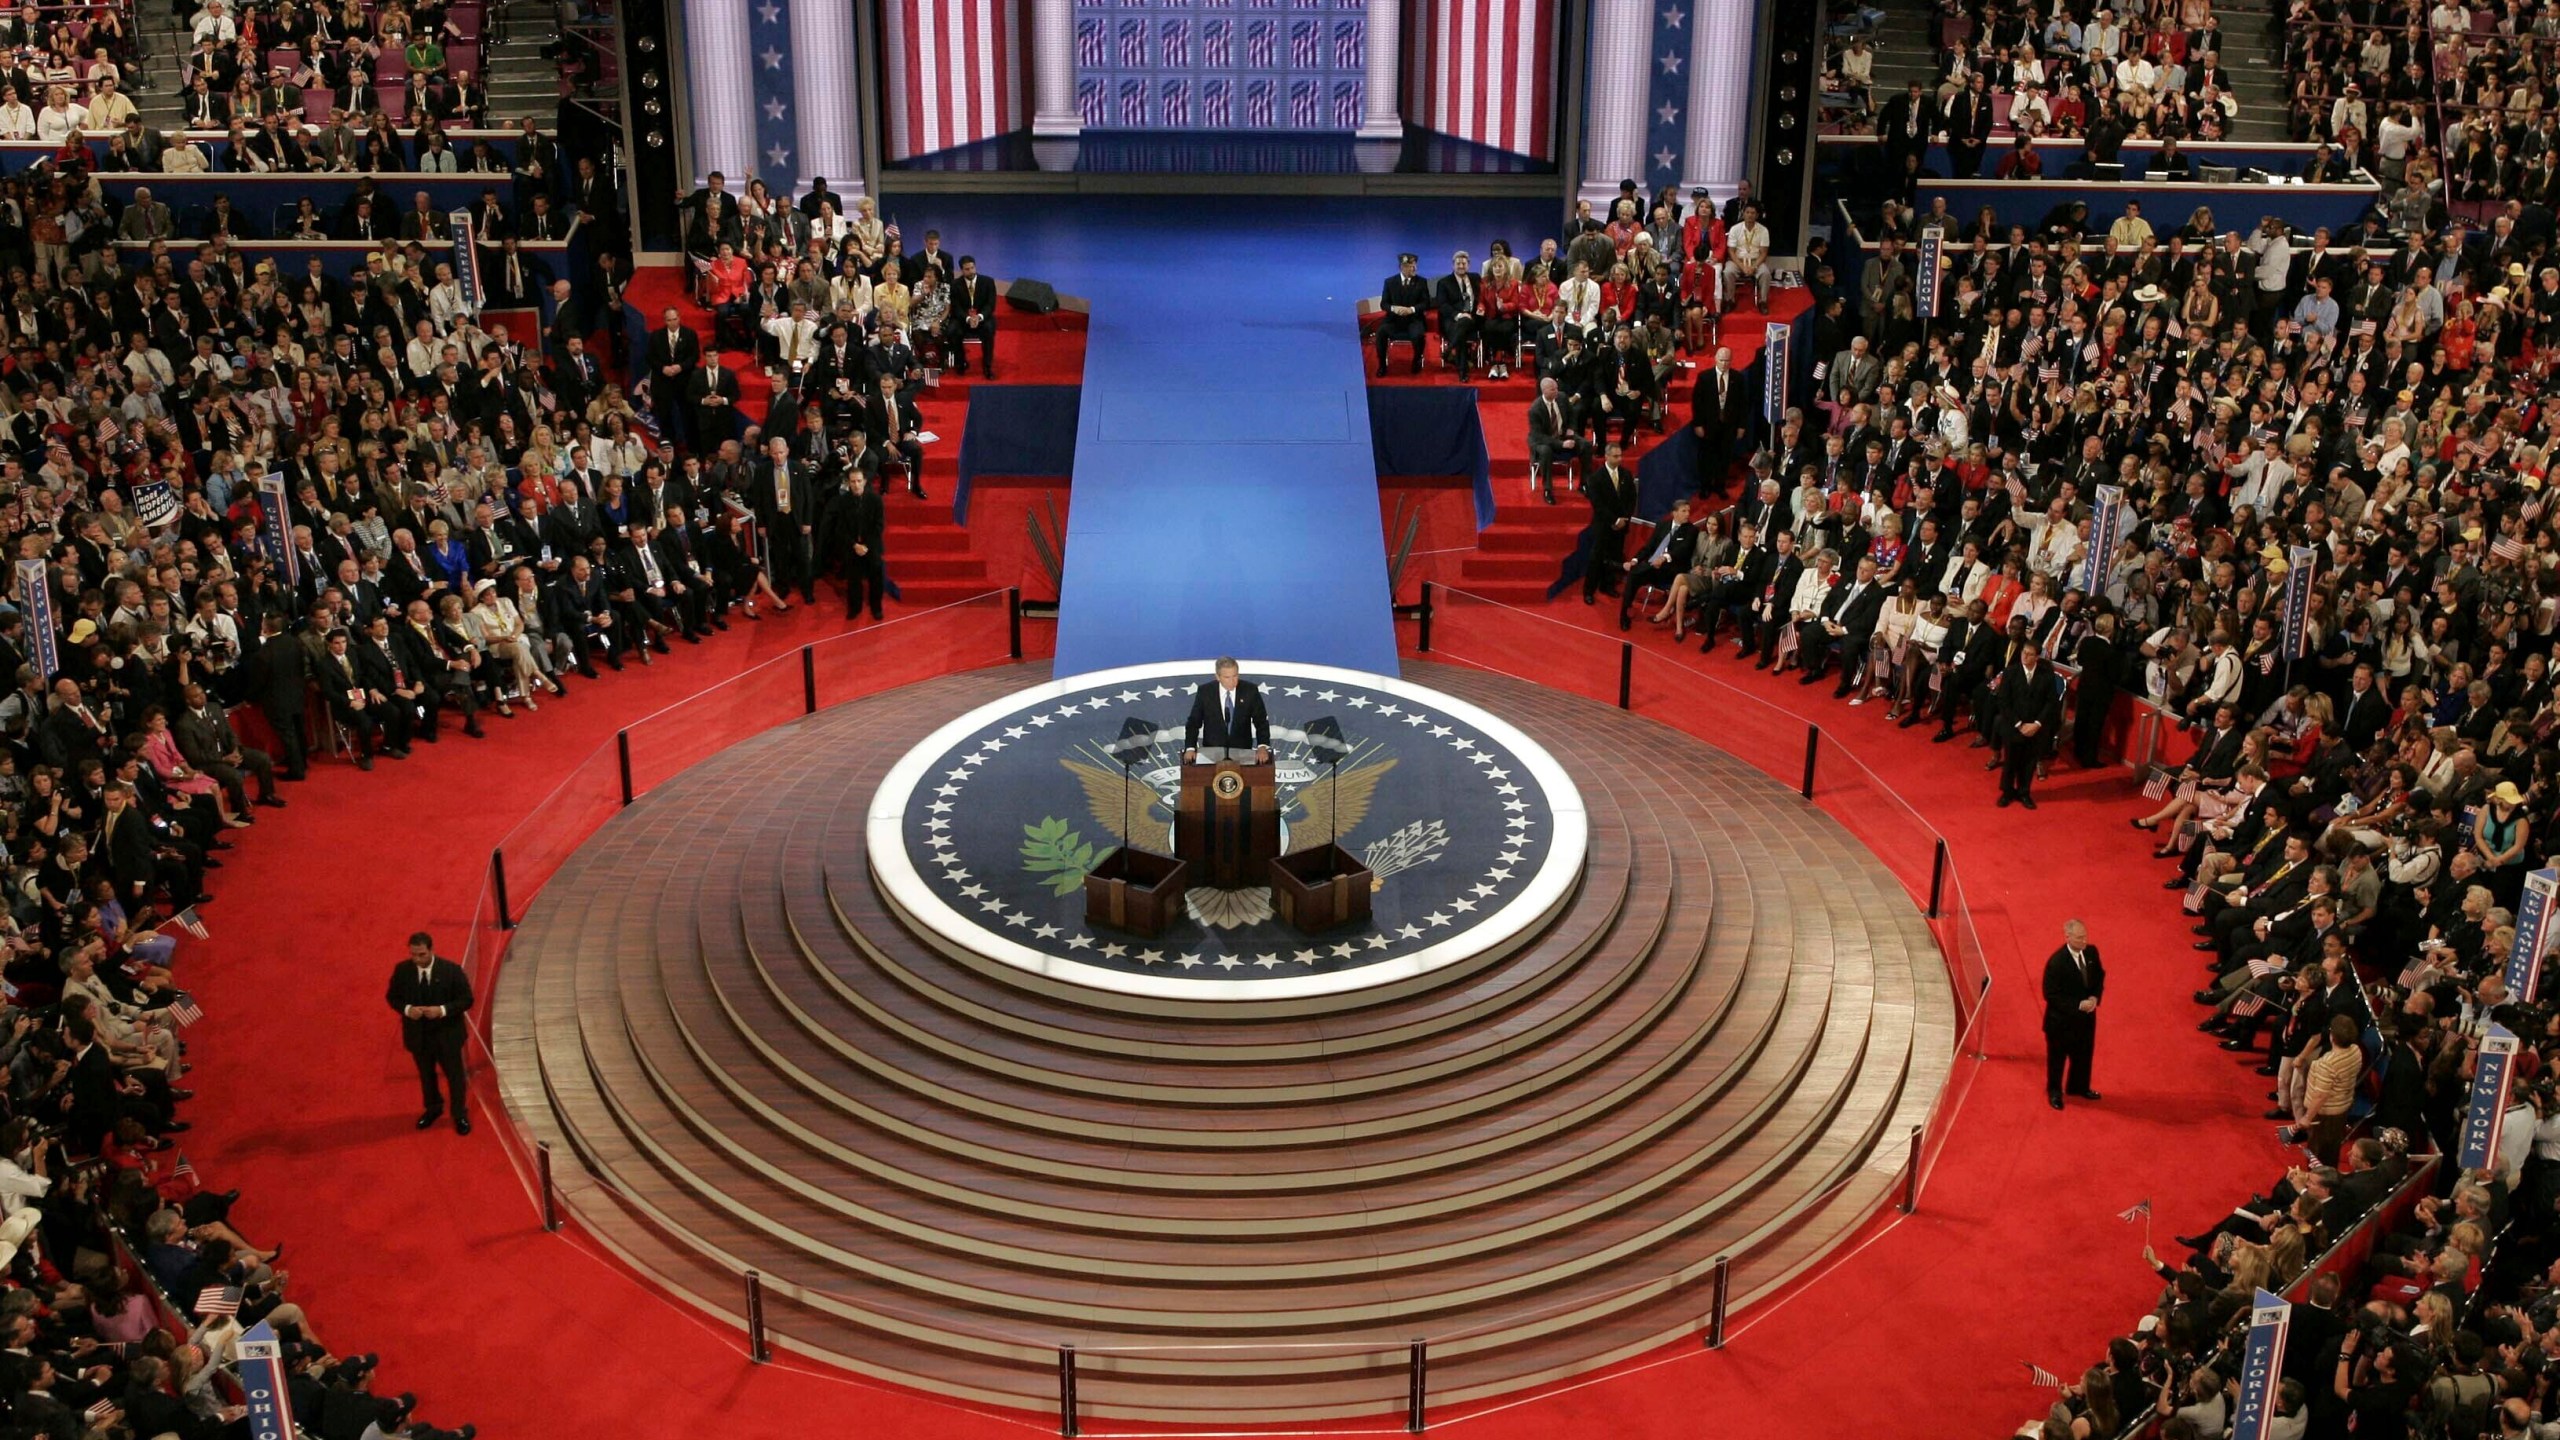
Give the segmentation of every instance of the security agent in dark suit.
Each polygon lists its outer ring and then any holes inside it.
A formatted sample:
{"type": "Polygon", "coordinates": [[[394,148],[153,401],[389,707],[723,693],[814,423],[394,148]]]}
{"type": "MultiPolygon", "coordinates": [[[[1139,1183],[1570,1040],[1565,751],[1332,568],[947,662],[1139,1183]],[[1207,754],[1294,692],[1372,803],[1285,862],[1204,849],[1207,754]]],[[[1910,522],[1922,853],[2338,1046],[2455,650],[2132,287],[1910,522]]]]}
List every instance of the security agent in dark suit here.
{"type": "Polygon", "coordinates": [[[1587,558],[1583,583],[1583,602],[1595,605],[1595,593],[1605,585],[1614,591],[1624,568],[1625,534],[1636,504],[1636,476],[1622,461],[1621,445],[1613,440],[1605,447],[1602,463],[1585,475],[1584,492],[1592,513],[1586,532],[1587,558]]]}
{"type": "Polygon", "coordinates": [[[738,405],[741,388],[737,372],[723,363],[715,346],[702,350],[702,363],[685,382],[685,396],[693,450],[704,455],[715,454],[722,443],[739,438],[738,405]]]}
{"type": "Polygon", "coordinates": [[[1885,597],[1886,588],[1876,581],[1876,566],[1872,557],[1860,557],[1850,580],[1834,585],[1815,616],[1798,624],[1798,658],[1803,671],[1799,684],[1810,685],[1819,680],[1836,659],[1843,673],[1834,695],[1845,697],[1856,686],[1885,597]]]}
{"type": "Polygon", "coordinates": [[[811,539],[819,513],[819,496],[812,464],[792,458],[788,440],[777,435],[766,438],[766,454],[755,463],[748,499],[766,539],[768,569],[777,592],[786,593],[797,584],[806,602],[815,602],[815,569],[810,551],[811,539]]]}
{"type": "Polygon", "coordinates": [[[2089,944],[2085,926],[2077,919],[2066,922],[2063,945],[2047,959],[2042,982],[2048,1103],[2057,1110],[2064,1108],[2064,1094],[2095,1101],[2101,1098],[2089,1085],[2098,1009],[2105,989],[2105,971],[2097,948],[2089,944]]]}
{"type": "Polygon", "coordinates": [[[834,544],[843,561],[847,590],[846,619],[853,620],[866,608],[874,621],[882,619],[885,590],[883,539],[885,531],[885,507],[873,472],[847,457],[846,488],[834,498],[829,528],[834,544]]]}
{"type": "Polygon", "coordinates": [[[689,382],[700,364],[701,346],[699,339],[683,322],[675,306],[662,311],[662,327],[652,332],[644,348],[643,367],[650,384],[650,407],[663,437],[672,445],[683,445],[685,438],[684,423],[689,382]]]}
{"type": "Polygon", "coordinates": [[[262,635],[253,656],[253,685],[250,691],[282,748],[282,778],[297,781],[305,777],[307,762],[304,720],[307,659],[304,649],[286,627],[287,618],[278,607],[269,607],[261,616],[262,635]]]}
{"type": "Polygon", "coordinates": [[[2016,659],[2001,676],[1996,706],[2002,722],[1998,731],[2003,740],[2000,806],[2016,802],[2030,809],[2036,808],[2031,789],[2037,766],[2051,750],[2059,724],[2062,706],[2057,673],[2043,661],[2040,649],[2032,640],[2021,644],[2016,659]]]}
{"type": "Polygon", "coordinates": [[[1700,375],[1692,389],[1692,427],[1697,446],[1697,490],[1702,495],[1721,495],[1728,487],[1734,451],[1748,423],[1752,397],[1744,373],[1733,368],[1730,348],[1718,347],[1713,367],[1700,375]]]}
{"type": "Polygon", "coordinates": [[[1252,748],[1257,763],[1270,758],[1270,727],[1266,709],[1257,685],[1240,679],[1240,664],[1232,657],[1221,656],[1214,664],[1215,679],[1198,687],[1186,725],[1184,762],[1192,762],[1204,740],[1211,746],[1232,752],[1252,748]]]}
{"type": "Polygon", "coordinates": [[[446,1111],[448,1100],[457,1133],[467,1135],[472,1130],[466,1102],[467,1080],[464,1052],[467,1014],[475,1001],[469,979],[460,966],[435,954],[431,935],[419,931],[409,937],[407,958],[395,967],[388,986],[387,1003],[401,1018],[402,1042],[417,1065],[424,1107],[415,1128],[426,1130],[446,1111]],[[444,1076],[444,1094],[439,1094],[438,1071],[444,1076]]]}
{"type": "Polygon", "coordinates": [[[1432,301],[1432,285],[1417,274],[1417,256],[1410,252],[1400,255],[1398,272],[1382,285],[1380,323],[1376,333],[1378,375],[1386,375],[1391,347],[1398,342],[1410,343],[1413,350],[1412,373],[1420,373],[1425,345],[1425,313],[1432,301]]]}
{"type": "Polygon", "coordinates": [[[973,256],[960,256],[958,274],[950,283],[949,310],[945,334],[946,347],[955,371],[962,376],[969,373],[965,344],[978,343],[985,379],[995,379],[995,338],[997,327],[997,291],[991,278],[979,274],[973,256]]]}

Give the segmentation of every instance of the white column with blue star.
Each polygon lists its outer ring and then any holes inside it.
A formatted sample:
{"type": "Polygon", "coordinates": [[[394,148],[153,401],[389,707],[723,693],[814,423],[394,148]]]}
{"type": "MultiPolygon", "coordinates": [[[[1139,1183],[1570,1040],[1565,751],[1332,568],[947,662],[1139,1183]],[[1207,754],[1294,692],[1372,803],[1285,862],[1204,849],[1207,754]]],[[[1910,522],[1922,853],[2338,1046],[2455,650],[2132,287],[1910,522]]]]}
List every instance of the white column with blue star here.
{"type": "Polygon", "coordinates": [[[851,0],[793,0],[789,8],[797,127],[801,152],[797,169],[802,176],[826,178],[830,191],[850,196],[864,192],[857,108],[858,86],[855,52],[856,19],[851,0]]]}
{"type": "MultiPolygon", "coordinates": [[[[1683,190],[1705,185],[1718,203],[1730,197],[1746,172],[1744,155],[1751,128],[1752,79],[1758,28],[1764,0],[1694,0],[1694,11],[1684,164],[1683,190]]],[[[1665,0],[1674,5],[1692,0],[1665,0]]]]}
{"type": "Polygon", "coordinates": [[[750,70],[755,117],[755,171],[779,197],[796,192],[801,163],[793,55],[792,6],[784,0],[754,0],[750,7],[753,62],[750,70]]]}
{"type": "Polygon", "coordinates": [[[1644,179],[1649,163],[1646,156],[1650,76],[1660,58],[1668,58],[1677,67],[1686,65],[1686,53],[1659,58],[1648,51],[1655,24],[1652,0],[1595,0],[1592,12],[1587,117],[1581,197],[1599,204],[1616,194],[1622,178],[1644,179]]]}
{"type": "Polygon", "coordinates": [[[750,17],[738,0],[688,0],[684,12],[684,46],[687,64],[686,112],[692,136],[692,160],[696,180],[716,170],[731,178],[731,194],[738,193],[755,164],[755,139],[750,17]]]}
{"type": "Polygon", "coordinates": [[[1697,30],[1688,8],[1693,0],[1654,0],[1651,11],[1646,120],[1645,167],[1641,186],[1648,197],[1662,185],[1679,180],[1689,135],[1681,122],[1687,110],[1692,72],[1691,35],[1697,30]]]}

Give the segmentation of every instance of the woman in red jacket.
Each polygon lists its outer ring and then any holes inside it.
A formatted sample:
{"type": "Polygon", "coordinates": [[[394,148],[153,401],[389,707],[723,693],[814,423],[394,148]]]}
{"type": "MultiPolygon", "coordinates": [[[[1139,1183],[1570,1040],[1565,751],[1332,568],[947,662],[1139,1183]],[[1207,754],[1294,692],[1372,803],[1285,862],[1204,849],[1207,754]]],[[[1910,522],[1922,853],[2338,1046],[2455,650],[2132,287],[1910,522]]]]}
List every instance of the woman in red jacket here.
{"type": "Polygon", "coordinates": [[[1521,331],[1521,314],[1528,295],[1518,276],[1518,262],[1498,253],[1489,260],[1480,295],[1483,346],[1488,364],[1487,379],[1508,379],[1512,365],[1517,362],[1521,331]]]}
{"type": "Polygon", "coordinates": [[[750,322],[748,296],[752,281],[752,273],[746,261],[737,254],[734,245],[722,242],[706,273],[703,300],[721,321],[736,320],[742,329],[750,322]]]}
{"type": "Polygon", "coordinates": [[[1612,265],[1608,276],[1601,284],[1601,308],[1604,318],[1603,333],[1630,322],[1638,304],[1640,289],[1627,263],[1622,262],[1612,265]]]}

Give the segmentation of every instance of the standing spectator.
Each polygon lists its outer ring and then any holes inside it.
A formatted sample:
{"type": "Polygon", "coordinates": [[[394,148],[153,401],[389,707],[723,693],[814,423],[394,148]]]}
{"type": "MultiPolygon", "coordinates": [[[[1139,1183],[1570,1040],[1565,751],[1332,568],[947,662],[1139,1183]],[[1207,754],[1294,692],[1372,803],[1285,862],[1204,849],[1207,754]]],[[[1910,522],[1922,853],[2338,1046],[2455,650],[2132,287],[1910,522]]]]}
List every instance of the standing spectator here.
{"type": "Polygon", "coordinates": [[[435,953],[432,936],[423,930],[409,936],[407,957],[392,971],[386,1001],[401,1018],[402,1041],[416,1065],[424,1106],[414,1128],[426,1130],[450,1107],[456,1133],[468,1136],[472,1128],[467,1106],[467,1078],[464,1052],[467,1014],[475,1001],[470,983],[461,967],[435,953]],[[443,1076],[443,1092],[439,1094],[438,1075],[443,1076]]]}

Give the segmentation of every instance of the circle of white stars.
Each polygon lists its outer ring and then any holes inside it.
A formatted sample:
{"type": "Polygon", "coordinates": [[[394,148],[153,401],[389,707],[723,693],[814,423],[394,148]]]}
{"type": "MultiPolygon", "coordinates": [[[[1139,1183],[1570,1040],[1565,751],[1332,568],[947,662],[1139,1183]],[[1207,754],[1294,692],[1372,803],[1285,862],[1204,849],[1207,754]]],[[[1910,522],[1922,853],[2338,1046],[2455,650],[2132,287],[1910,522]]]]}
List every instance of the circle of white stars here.
{"type": "Polygon", "coordinates": [[[1468,914],[1492,907],[1504,886],[1518,876],[1537,821],[1519,778],[1502,763],[1506,756],[1423,708],[1366,694],[1292,684],[1273,687],[1272,693],[1360,710],[1373,720],[1406,726],[1414,739],[1443,742],[1477,770],[1501,799],[1505,833],[1492,860],[1473,885],[1418,920],[1352,940],[1244,953],[1135,947],[1077,925],[1062,927],[1022,910],[976,881],[951,839],[949,815],[957,798],[993,755],[1063,720],[1146,699],[1168,699],[1188,693],[1187,687],[1161,685],[1083,694],[1013,718],[1000,732],[984,733],[941,774],[922,822],[925,863],[937,868],[960,902],[1019,935],[1071,953],[1176,970],[1306,969],[1327,958],[1342,959],[1391,950],[1408,941],[1430,942],[1434,932],[1458,925],[1468,914]]]}

